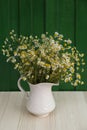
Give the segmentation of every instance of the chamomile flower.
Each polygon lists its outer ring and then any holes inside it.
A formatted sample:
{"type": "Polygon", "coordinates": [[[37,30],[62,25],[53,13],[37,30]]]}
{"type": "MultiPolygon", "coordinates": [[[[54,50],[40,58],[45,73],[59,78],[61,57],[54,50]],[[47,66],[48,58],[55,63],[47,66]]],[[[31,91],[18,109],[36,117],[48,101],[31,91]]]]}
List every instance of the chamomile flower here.
{"type": "Polygon", "coordinates": [[[83,72],[84,70],[85,61],[84,60],[84,54],[79,52],[76,48],[71,46],[72,41],[69,38],[68,40],[64,39],[63,35],[56,32],[52,35],[48,35],[48,33],[44,34],[42,34],[40,38],[38,36],[34,36],[34,38],[32,35],[28,36],[24,36],[20,35],[21,36],[17,37],[17,34],[14,33],[14,31],[13,29],[10,33],[10,38],[6,38],[2,47],[2,52],[7,58],[7,62],[10,62],[14,64],[14,69],[17,69],[22,77],[23,77],[23,80],[26,80],[34,84],[41,82],[54,82],[54,83],[58,82],[63,81],[66,83],[70,82],[72,86],[78,86],[78,84],[79,84],[83,85],[84,83],[82,80],[81,74],[78,72],[83,72]],[[76,71],[76,76],[75,73],[75,69],[76,71]],[[75,79],[76,77],[76,81],[75,79]]]}

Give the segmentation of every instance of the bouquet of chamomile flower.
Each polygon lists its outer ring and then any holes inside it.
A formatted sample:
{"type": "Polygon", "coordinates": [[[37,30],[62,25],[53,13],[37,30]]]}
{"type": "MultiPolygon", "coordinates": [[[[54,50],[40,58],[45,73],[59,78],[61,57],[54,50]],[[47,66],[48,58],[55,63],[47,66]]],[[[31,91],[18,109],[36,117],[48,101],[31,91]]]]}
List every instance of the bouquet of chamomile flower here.
{"type": "Polygon", "coordinates": [[[56,32],[52,35],[47,34],[49,33],[43,34],[42,33],[41,37],[35,36],[33,37],[32,35],[28,36],[24,36],[20,35],[19,37],[15,34],[14,30],[12,30],[9,35],[8,38],[6,38],[2,47],[3,56],[4,54],[7,58],[7,62],[12,62],[14,65],[14,69],[17,69],[24,81],[25,80],[26,80],[31,83],[34,84],[45,82],[55,83],[59,83],[62,81],[66,82],[65,83],[69,82],[74,86],[76,86],[80,84],[84,84],[83,80],[82,82],[81,74],[84,70],[83,66],[85,65],[84,58],[84,54],[79,52],[74,45],[73,45],[71,40],[70,39],[66,40],[64,39],[63,35],[62,35],[57,32],[56,32]]]}

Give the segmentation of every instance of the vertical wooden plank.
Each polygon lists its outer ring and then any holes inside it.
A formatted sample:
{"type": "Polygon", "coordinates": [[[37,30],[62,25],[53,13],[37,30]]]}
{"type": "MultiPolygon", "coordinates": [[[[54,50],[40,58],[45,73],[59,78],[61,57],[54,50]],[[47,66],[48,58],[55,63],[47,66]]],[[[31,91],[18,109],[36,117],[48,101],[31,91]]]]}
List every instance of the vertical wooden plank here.
{"type": "Polygon", "coordinates": [[[44,0],[37,0],[39,1],[32,0],[32,34],[37,35],[39,35],[44,32],[44,0]]]}
{"type": "Polygon", "coordinates": [[[0,0],[0,90],[3,90],[1,91],[5,90],[9,90],[10,82],[10,78],[9,71],[10,73],[9,66],[10,68],[9,63],[8,65],[5,61],[5,59],[2,54],[1,49],[2,44],[5,37],[7,36],[9,27],[9,12],[8,14],[9,10],[9,5],[8,7],[9,3],[9,0],[5,1],[6,0],[0,0]]]}
{"type": "Polygon", "coordinates": [[[59,8],[60,4],[59,6],[59,0],[46,0],[46,31],[50,33],[51,34],[52,34],[57,31],[58,33],[59,31],[59,24],[60,20],[59,15],[59,8]]]}
{"type": "MultiPolygon", "coordinates": [[[[74,1],[70,0],[60,0],[60,4],[59,2],[60,5],[60,9],[59,7],[60,13],[60,18],[59,16],[60,20],[59,24],[60,26],[59,25],[60,30],[60,34],[61,33],[64,35],[65,39],[70,38],[72,41],[74,45],[75,40],[74,39],[74,35],[75,31],[74,33],[75,26],[74,28],[75,24],[74,26],[74,20],[75,16],[74,18],[75,13],[74,10],[75,12],[74,8],[75,9],[74,5],[74,1]]],[[[74,88],[71,84],[70,86],[70,83],[64,84],[66,83],[62,83],[60,86],[60,90],[72,90],[70,91],[74,90],[74,88]]]]}
{"type": "Polygon", "coordinates": [[[20,0],[19,3],[19,11],[20,17],[19,15],[20,19],[19,17],[20,23],[20,34],[25,35],[27,35],[31,34],[32,30],[32,15],[31,17],[32,11],[32,0],[20,0]]]}
{"type": "Polygon", "coordinates": [[[73,40],[74,43],[74,1],[70,0],[60,0],[59,5],[60,5],[59,8],[59,12],[60,12],[59,16],[59,20],[60,22],[59,23],[60,33],[64,34],[65,38],[71,38],[69,39],[73,40]]]}
{"type": "Polygon", "coordinates": [[[19,15],[18,12],[19,14],[18,10],[19,12],[18,6],[19,8],[18,4],[19,2],[18,1],[20,0],[14,0],[16,1],[12,0],[9,0],[9,6],[8,4],[9,8],[8,6],[9,10],[9,30],[14,29],[16,33],[18,33],[19,25],[18,23],[19,19],[19,15]]]}
{"type": "Polygon", "coordinates": [[[83,81],[84,79],[85,84],[82,86],[79,85],[77,88],[77,90],[87,90],[87,42],[86,44],[87,40],[87,12],[86,14],[87,10],[87,1],[85,0],[84,1],[80,0],[75,0],[77,1],[76,4],[76,10],[77,8],[76,12],[77,10],[76,25],[76,37],[77,47],[80,51],[81,53],[85,53],[85,61],[86,63],[85,70],[82,75],[83,81]]]}
{"type": "MultiPolygon", "coordinates": [[[[0,28],[1,32],[0,32],[2,40],[3,41],[5,40],[3,39],[7,36],[8,36],[9,31],[12,29],[14,29],[17,34],[18,32],[18,0],[10,0],[4,1],[6,0],[1,0],[0,3],[0,18],[1,16],[0,24],[0,28]]],[[[1,61],[2,59],[2,61],[0,65],[1,72],[0,72],[2,75],[1,79],[0,77],[1,83],[1,90],[4,90],[2,91],[6,90],[10,91],[11,90],[18,90],[17,87],[17,85],[18,73],[13,70],[13,66],[12,65],[5,62],[5,58],[2,55],[1,53],[1,61]]],[[[1,51],[0,49],[0,54],[1,52],[1,51]]]]}
{"type": "MultiPolygon", "coordinates": [[[[60,17],[59,12],[60,14],[59,10],[60,4],[59,5],[59,0],[53,0],[55,1],[51,0],[46,0],[46,31],[50,33],[48,34],[53,34],[55,32],[59,32],[59,24],[60,20],[59,15],[60,17]]],[[[53,86],[52,89],[54,91],[60,90],[62,88],[58,88],[61,86],[53,86]]]]}
{"type": "MultiPolygon", "coordinates": [[[[64,34],[65,39],[70,38],[74,43],[74,1],[70,0],[54,0],[56,1],[51,0],[47,0],[46,5],[46,30],[50,32],[52,34],[57,31],[58,32],[62,34],[64,34]]],[[[69,84],[61,83],[58,87],[54,87],[53,91],[54,90],[74,90],[73,86],[72,86],[69,84]]]]}
{"type": "MultiPolygon", "coordinates": [[[[19,7],[18,9],[19,5],[18,7],[19,1],[20,0],[14,0],[16,1],[12,0],[9,0],[9,30],[14,29],[16,33],[19,33],[19,27],[20,29],[19,24],[19,7]]],[[[17,82],[19,75],[19,73],[13,69],[13,65],[11,63],[10,68],[10,89],[11,91],[18,90],[17,86],[17,82]]]]}

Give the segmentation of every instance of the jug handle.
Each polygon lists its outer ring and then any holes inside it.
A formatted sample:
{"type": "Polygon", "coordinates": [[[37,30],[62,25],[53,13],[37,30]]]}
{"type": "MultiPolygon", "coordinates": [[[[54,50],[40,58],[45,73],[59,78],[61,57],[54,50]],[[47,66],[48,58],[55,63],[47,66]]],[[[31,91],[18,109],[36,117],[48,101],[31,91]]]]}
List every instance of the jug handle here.
{"type": "Polygon", "coordinates": [[[17,84],[20,91],[24,93],[24,95],[25,93],[27,97],[29,97],[29,93],[25,91],[22,87],[20,81],[21,83],[22,78],[21,76],[18,80],[17,84]]]}

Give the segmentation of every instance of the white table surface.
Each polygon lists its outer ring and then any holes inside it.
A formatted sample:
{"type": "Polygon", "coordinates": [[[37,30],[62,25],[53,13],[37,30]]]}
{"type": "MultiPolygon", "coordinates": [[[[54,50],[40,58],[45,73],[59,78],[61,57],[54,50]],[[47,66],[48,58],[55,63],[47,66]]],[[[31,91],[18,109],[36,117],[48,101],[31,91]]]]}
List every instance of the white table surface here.
{"type": "Polygon", "coordinates": [[[30,114],[27,110],[25,106],[25,95],[24,95],[20,92],[0,92],[0,130],[87,130],[87,92],[53,92],[56,102],[56,107],[55,111],[51,113],[48,117],[42,118],[38,118],[30,114]]]}

